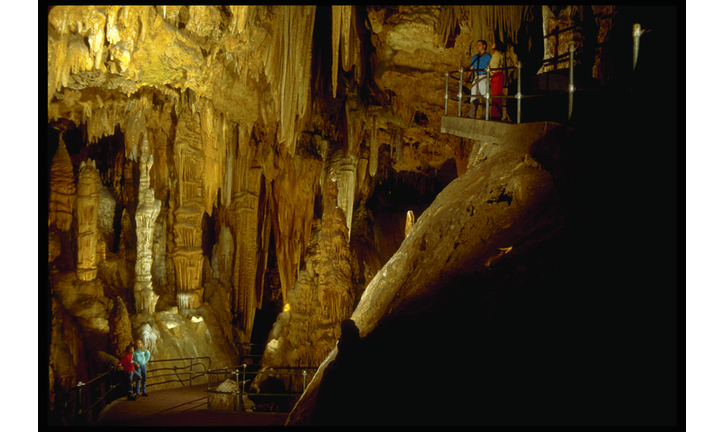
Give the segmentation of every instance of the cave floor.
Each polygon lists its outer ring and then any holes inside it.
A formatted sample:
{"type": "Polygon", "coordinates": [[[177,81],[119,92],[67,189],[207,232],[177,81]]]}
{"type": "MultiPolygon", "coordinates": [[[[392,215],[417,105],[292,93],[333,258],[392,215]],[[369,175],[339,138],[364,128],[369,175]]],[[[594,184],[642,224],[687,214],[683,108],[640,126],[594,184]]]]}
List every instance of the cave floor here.
{"type": "Polygon", "coordinates": [[[156,391],[148,390],[149,397],[140,397],[135,401],[129,401],[124,397],[114,401],[105,407],[99,415],[98,420],[91,422],[88,426],[267,426],[284,425],[289,413],[259,413],[235,412],[206,409],[207,402],[206,395],[207,383],[194,386],[160,390],[156,391]]]}

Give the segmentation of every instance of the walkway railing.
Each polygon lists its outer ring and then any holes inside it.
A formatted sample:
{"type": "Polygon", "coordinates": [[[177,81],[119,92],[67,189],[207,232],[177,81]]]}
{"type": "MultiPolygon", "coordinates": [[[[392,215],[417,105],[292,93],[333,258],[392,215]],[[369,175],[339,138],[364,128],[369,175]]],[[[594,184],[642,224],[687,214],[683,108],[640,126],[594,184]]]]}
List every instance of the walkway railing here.
{"type": "MultiPolygon", "coordinates": [[[[467,69],[463,68],[445,73],[446,80],[445,103],[445,116],[448,116],[450,93],[449,79],[458,79],[457,99],[453,99],[457,103],[457,116],[462,117],[462,100],[474,97],[485,99],[485,105],[484,116],[485,120],[489,120],[491,99],[517,99],[516,123],[521,124],[522,100],[527,98],[544,97],[550,97],[568,93],[568,117],[570,121],[573,110],[574,94],[576,90],[574,83],[574,73],[575,47],[571,46],[568,53],[563,55],[558,55],[552,58],[543,60],[542,64],[552,63],[557,64],[562,60],[567,58],[569,67],[569,83],[566,91],[557,91],[535,94],[523,95],[521,90],[522,78],[522,65],[519,61],[516,67],[492,68],[488,67],[484,69],[467,69]],[[489,79],[492,71],[503,71],[517,69],[517,93],[513,95],[490,95],[490,79],[485,80],[486,90],[484,95],[463,95],[464,72],[470,72],[474,73],[484,71],[489,79]]],[[[633,24],[633,70],[636,66],[640,47],[640,36],[650,30],[642,30],[640,24],[633,24]]]]}
{"type": "Polygon", "coordinates": [[[207,408],[211,409],[211,398],[212,394],[223,394],[227,395],[232,394],[235,396],[235,402],[234,411],[238,412],[242,410],[243,405],[241,400],[244,396],[256,398],[261,397],[294,398],[300,398],[307,386],[307,381],[308,371],[315,373],[318,367],[287,367],[281,368],[287,370],[294,370],[299,372],[282,372],[278,370],[268,370],[249,372],[245,363],[231,368],[226,368],[208,371],[207,400],[207,408]],[[248,392],[248,387],[257,375],[268,375],[273,377],[280,376],[289,376],[289,381],[285,383],[285,388],[289,390],[284,393],[280,393],[248,392]],[[221,391],[211,389],[211,375],[223,375],[225,381],[231,375],[235,377],[236,387],[232,393],[221,391]],[[293,382],[294,377],[302,377],[301,391],[294,391],[295,386],[293,382]]]}
{"type": "Polygon", "coordinates": [[[166,359],[156,360],[150,360],[147,364],[154,364],[154,365],[171,362],[181,362],[181,366],[174,365],[165,367],[159,367],[147,368],[147,381],[153,378],[174,377],[166,381],[147,383],[147,387],[175,382],[179,382],[184,386],[192,386],[193,379],[202,377],[206,374],[210,367],[211,357],[191,357],[189,358],[166,359]],[[194,367],[200,367],[202,370],[194,372],[194,367]],[[207,366],[201,360],[208,360],[207,366]]]}
{"type": "Polygon", "coordinates": [[[123,381],[115,382],[114,375],[116,367],[103,373],[86,383],[82,382],[78,382],[76,386],[71,388],[65,393],[60,394],[56,392],[55,397],[55,410],[49,414],[49,423],[60,425],[68,425],[82,423],[89,421],[91,415],[93,419],[97,419],[100,412],[105,406],[113,400],[108,396],[113,392],[116,387],[123,384],[123,381]]]}
{"type": "MultiPolygon", "coordinates": [[[[49,412],[49,423],[61,425],[81,424],[98,418],[100,411],[109,403],[122,396],[120,392],[113,392],[119,386],[125,388],[126,384],[117,367],[114,367],[85,383],[80,382],[65,393],[55,395],[56,401],[53,412],[49,412]]],[[[169,377],[174,378],[164,381],[151,383],[147,382],[146,387],[175,382],[180,382],[183,386],[192,385],[194,379],[202,377],[207,373],[211,361],[210,357],[192,357],[185,358],[154,360],[149,361],[148,364],[160,364],[173,362],[182,364],[156,368],[148,368],[147,375],[147,381],[152,378],[169,377]],[[206,360],[208,365],[203,364],[202,360],[206,360]]]]}

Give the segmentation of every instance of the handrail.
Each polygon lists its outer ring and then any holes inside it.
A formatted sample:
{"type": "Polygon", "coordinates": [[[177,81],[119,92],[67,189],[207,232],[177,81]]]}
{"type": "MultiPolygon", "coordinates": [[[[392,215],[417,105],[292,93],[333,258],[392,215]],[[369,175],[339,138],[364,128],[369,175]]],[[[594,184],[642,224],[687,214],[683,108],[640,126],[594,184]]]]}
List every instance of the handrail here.
{"type": "MultiPolygon", "coordinates": [[[[461,67],[456,71],[445,71],[445,108],[444,115],[448,117],[449,95],[450,91],[449,84],[450,78],[458,80],[458,88],[457,99],[458,105],[457,116],[462,117],[462,103],[464,99],[470,99],[474,95],[463,95],[462,86],[464,79],[463,75],[464,71],[471,72],[479,72],[485,70],[488,77],[491,71],[501,71],[516,68],[518,72],[518,91],[514,96],[508,95],[490,95],[490,81],[486,80],[486,94],[478,97],[485,97],[485,120],[489,120],[490,99],[494,98],[501,99],[517,99],[517,116],[516,123],[521,124],[521,101],[525,98],[551,96],[568,93],[568,120],[572,118],[575,88],[574,81],[575,47],[571,45],[568,53],[542,60],[542,64],[551,63],[558,64],[561,60],[568,59],[569,65],[569,84],[566,91],[555,91],[536,94],[523,95],[521,91],[521,77],[522,65],[520,61],[516,67],[509,67],[477,69],[465,69],[461,67]],[[457,78],[454,73],[460,73],[457,78]]],[[[634,50],[633,67],[635,71],[640,45],[639,40],[641,35],[651,30],[642,30],[640,24],[633,24],[633,40],[634,50]]],[[[581,48],[578,53],[587,52],[590,48],[581,48]]],[[[597,44],[593,49],[600,49],[604,44],[597,44]]],[[[563,31],[567,31],[578,26],[573,26],[563,31]]],[[[561,30],[554,34],[561,34],[561,30]]]]}
{"type": "MultiPolygon", "coordinates": [[[[124,384],[122,380],[113,383],[115,377],[113,372],[117,371],[117,367],[113,367],[85,383],[81,381],[74,387],[69,388],[63,395],[56,393],[55,409],[50,413],[52,418],[51,422],[56,422],[60,425],[78,424],[89,420],[88,416],[91,414],[93,419],[97,419],[100,410],[96,408],[100,405],[104,406],[111,401],[108,396],[118,387],[124,384]],[[64,400],[60,402],[56,400],[61,396],[64,400]]],[[[148,371],[147,379],[151,378],[152,373],[157,376],[175,376],[179,379],[147,384],[147,387],[177,381],[185,386],[185,381],[179,375],[189,374],[188,383],[192,385],[192,380],[204,375],[209,368],[199,361],[194,364],[194,360],[207,359],[210,367],[211,357],[196,357],[172,359],[151,360],[147,363],[157,363],[173,361],[190,361],[190,365],[180,369],[190,368],[190,372],[179,372],[179,367],[154,369],[148,371]],[[174,374],[159,375],[155,372],[165,370],[174,370],[174,374]],[[193,366],[201,365],[205,370],[200,373],[193,371],[193,366]]]]}
{"type": "Polygon", "coordinates": [[[201,356],[199,357],[168,359],[151,360],[146,364],[176,361],[190,361],[189,365],[180,368],[175,365],[171,368],[157,368],[147,371],[147,379],[154,378],[170,376],[174,376],[178,379],[152,383],[147,383],[147,387],[179,381],[184,386],[186,385],[183,379],[179,375],[179,374],[183,375],[188,374],[188,385],[191,386],[193,379],[204,376],[210,367],[211,362],[211,358],[207,356],[201,356]],[[197,372],[198,375],[194,375],[193,366],[201,365],[203,368],[203,372],[197,372]],[[209,365],[208,367],[199,361],[199,362],[194,363],[195,359],[199,360],[207,358],[209,365]],[[172,369],[173,373],[165,374],[157,374],[157,372],[163,371],[172,369]],[[179,370],[188,369],[190,370],[187,372],[180,372],[179,370]]]}
{"type": "MultiPolygon", "coordinates": [[[[230,393],[211,389],[211,375],[220,374],[226,375],[230,373],[235,375],[236,383],[236,389],[231,394],[236,396],[234,411],[237,412],[241,410],[241,398],[246,395],[263,396],[301,397],[307,386],[307,370],[311,369],[316,371],[319,367],[301,367],[287,366],[277,367],[271,370],[267,370],[251,372],[246,372],[247,364],[241,364],[234,371],[229,371],[227,367],[220,369],[206,371],[209,377],[207,387],[207,409],[211,409],[211,404],[210,399],[212,394],[230,394],[230,393]],[[286,393],[250,393],[246,391],[246,384],[254,380],[250,378],[248,381],[246,375],[271,375],[269,376],[278,375],[299,376],[303,377],[302,392],[296,392],[290,391],[286,393]],[[301,373],[297,372],[281,372],[276,369],[284,369],[301,370],[301,373]],[[240,386],[239,375],[241,375],[241,384],[240,386]]],[[[289,386],[290,390],[292,386],[291,380],[289,386]]]]}

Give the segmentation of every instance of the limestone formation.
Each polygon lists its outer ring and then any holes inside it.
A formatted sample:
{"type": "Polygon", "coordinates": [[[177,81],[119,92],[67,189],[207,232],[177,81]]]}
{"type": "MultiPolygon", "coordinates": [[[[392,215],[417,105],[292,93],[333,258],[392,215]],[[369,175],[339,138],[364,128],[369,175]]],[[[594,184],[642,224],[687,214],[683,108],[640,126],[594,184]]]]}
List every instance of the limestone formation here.
{"type": "Polygon", "coordinates": [[[58,148],[52,160],[50,174],[50,191],[49,210],[48,227],[54,226],[62,232],[66,232],[70,230],[73,218],[73,207],[76,197],[76,190],[72,165],[71,160],[65,145],[61,137],[58,148]]]}
{"type": "Polygon", "coordinates": [[[236,159],[237,163],[233,170],[233,186],[231,200],[231,210],[233,214],[235,240],[233,245],[225,244],[225,258],[234,261],[225,263],[229,271],[233,269],[232,277],[233,289],[232,309],[234,313],[241,316],[240,325],[248,336],[254,321],[254,312],[260,299],[258,285],[261,281],[257,281],[257,267],[260,261],[259,251],[260,243],[259,229],[261,180],[262,174],[261,160],[263,145],[252,138],[247,141],[243,141],[236,159]],[[234,254],[229,254],[229,247],[233,248],[234,254]]]}
{"type": "Polygon", "coordinates": [[[76,203],[76,208],[78,256],[76,273],[79,280],[88,281],[95,279],[97,272],[97,243],[99,234],[98,223],[98,210],[100,205],[98,187],[100,181],[98,172],[93,161],[89,160],[81,163],[76,203]]]}
{"type": "Polygon", "coordinates": [[[411,210],[409,211],[408,211],[406,215],[405,233],[405,237],[406,239],[412,229],[415,222],[415,218],[414,214],[411,210]]]}
{"type": "Polygon", "coordinates": [[[121,358],[125,354],[125,350],[127,346],[133,343],[132,330],[128,312],[124,302],[119,296],[113,302],[109,318],[109,343],[113,349],[113,353],[117,358],[121,358]]]}
{"type": "Polygon", "coordinates": [[[134,294],[137,313],[144,313],[153,314],[159,295],[154,292],[152,281],[153,244],[156,221],[161,208],[161,202],[155,199],[154,189],[150,187],[150,179],[149,172],[153,165],[153,156],[149,151],[149,143],[145,133],[141,144],[140,165],[139,203],[135,216],[136,223],[137,245],[135,272],[134,294]]]}
{"type": "MultiPolygon", "coordinates": [[[[322,221],[316,220],[312,227],[314,233],[305,258],[305,268],[300,271],[295,287],[287,293],[289,301],[278,318],[270,335],[261,364],[264,369],[287,366],[314,367],[324,359],[323,353],[333,348],[340,331],[339,323],[350,316],[355,297],[352,276],[351,256],[344,213],[337,205],[337,182],[334,168],[326,174],[322,221]]],[[[294,387],[299,386],[299,382],[294,382],[294,387]]]]}
{"type": "Polygon", "coordinates": [[[202,281],[203,259],[201,247],[202,239],[201,223],[204,212],[203,197],[204,180],[203,173],[203,159],[199,115],[193,115],[187,107],[179,118],[174,149],[174,160],[179,179],[178,198],[178,207],[175,211],[173,225],[175,248],[173,256],[176,284],[176,300],[181,311],[198,308],[203,303],[203,292],[202,281]]]}

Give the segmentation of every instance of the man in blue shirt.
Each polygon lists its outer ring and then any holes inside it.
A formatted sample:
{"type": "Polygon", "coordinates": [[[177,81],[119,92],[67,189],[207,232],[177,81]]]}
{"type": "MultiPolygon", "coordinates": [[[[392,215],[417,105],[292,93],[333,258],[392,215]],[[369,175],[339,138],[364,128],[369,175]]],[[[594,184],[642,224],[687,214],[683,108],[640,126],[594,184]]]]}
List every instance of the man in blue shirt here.
{"type": "Polygon", "coordinates": [[[486,92],[487,80],[487,76],[484,70],[489,64],[492,56],[486,52],[487,48],[487,42],[483,40],[478,40],[477,45],[478,53],[472,58],[469,70],[464,78],[468,80],[473,70],[478,69],[484,69],[480,71],[475,71],[471,89],[471,108],[468,117],[471,118],[476,118],[477,104],[483,99],[479,96],[484,96],[486,92]]]}

